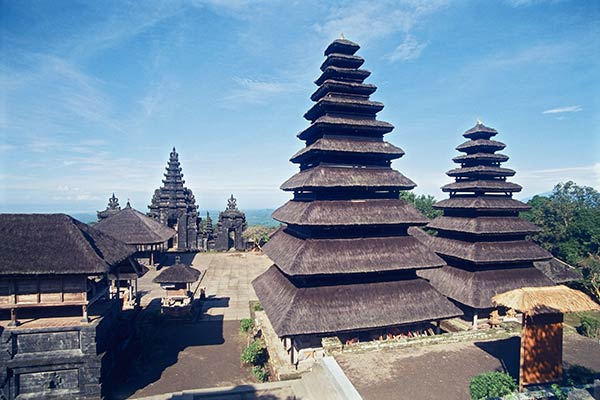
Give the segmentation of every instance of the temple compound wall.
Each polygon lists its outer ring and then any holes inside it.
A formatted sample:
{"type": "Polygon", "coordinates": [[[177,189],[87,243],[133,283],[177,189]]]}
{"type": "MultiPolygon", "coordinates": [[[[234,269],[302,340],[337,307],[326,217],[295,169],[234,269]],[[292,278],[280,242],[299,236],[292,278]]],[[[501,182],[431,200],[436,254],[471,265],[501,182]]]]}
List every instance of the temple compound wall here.
{"type": "Polygon", "coordinates": [[[105,380],[116,361],[124,342],[119,340],[119,336],[123,331],[118,319],[120,305],[118,301],[113,301],[102,316],[89,323],[73,324],[65,326],[50,323],[46,326],[27,327],[27,323],[17,327],[0,326],[0,398],[6,399],[37,398],[95,399],[101,397],[101,383],[105,380]]]}

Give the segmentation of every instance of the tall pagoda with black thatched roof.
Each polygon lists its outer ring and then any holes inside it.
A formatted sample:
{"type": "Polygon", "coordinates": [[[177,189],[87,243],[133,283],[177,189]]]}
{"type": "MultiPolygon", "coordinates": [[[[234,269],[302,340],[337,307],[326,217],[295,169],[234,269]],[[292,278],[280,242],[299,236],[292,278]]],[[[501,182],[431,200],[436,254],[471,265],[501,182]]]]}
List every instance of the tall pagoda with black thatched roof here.
{"type": "Polygon", "coordinates": [[[368,99],[377,87],[363,82],[371,73],[360,68],[365,60],[355,54],[360,46],[345,39],[337,39],[327,47],[321,75],[316,81],[318,88],[310,98],[317,103],[304,115],[312,124],[297,135],[307,146],[290,159],[300,166],[300,171],[280,186],[282,190],[293,192],[294,197],[273,213],[273,218],[287,225],[276,232],[263,249],[275,264],[252,283],[278,337],[294,340],[304,335],[325,336],[443,319],[461,314],[459,310],[427,282],[416,275],[416,270],[442,267],[444,262],[422,243],[407,234],[407,227],[426,224],[428,220],[409,204],[399,198],[400,191],[415,188],[415,183],[391,168],[391,160],[400,158],[404,153],[401,149],[383,140],[383,136],[393,130],[392,124],[375,119],[384,104],[368,99]]]}
{"type": "Polygon", "coordinates": [[[519,212],[529,210],[529,206],[512,198],[513,193],[521,191],[522,187],[505,179],[516,174],[514,170],[501,167],[501,163],[506,162],[510,157],[496,152],[505,148],[505,144],[491,139],[497,135],[497,131],[479,122],[463,134],[468,140],[455,148],[464,154],[453,159],[460,167],[447,172],[448,176],[455,178],[455,182],[443,186],[442,191],[449,193],[449,198],[438,202],[434,207],[443,211],[443,215],[434,219],[426,227],[437,230],[437,236],[423,236],[431,248],[446,261],[448,265],[435,271],[423,271],[420,275],[428,278],[434,287],[461,305],[473,315],[475,325],[478,312],[491,309],[493,295],[522,287],[553,285],[544,274],[534,267],[533,262],[551,259],[551,254],[530,241],[526,240],[526,236],[539,230],[535,225],[519,217],[519,212]]]}
{"type": "Polygon", "coordinates": [[[155,190],[149,209],[149,216],[174,229],[178,232],[172,246],[180,250],[198,250],[198,207],[195,202],[195,198],[192,191],[184,186],[183,174],[175,147],[173,147],[166,169],[165,178],[161,187],[155,190]]]}

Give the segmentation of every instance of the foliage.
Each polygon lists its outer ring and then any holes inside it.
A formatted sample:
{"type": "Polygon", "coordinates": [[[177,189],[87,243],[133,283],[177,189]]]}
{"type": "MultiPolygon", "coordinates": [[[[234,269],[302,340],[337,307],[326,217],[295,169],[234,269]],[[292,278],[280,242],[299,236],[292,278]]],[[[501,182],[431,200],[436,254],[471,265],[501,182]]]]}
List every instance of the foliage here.
{"type": "Polygon", "coordinates": [[[253,311],[264,311],[264,309],[261,303],[257,301],[252,304],[252,307],[253,311]]]}
{"type": "Polygon", "coordinates": [[[600,338],[600,319],[596,318],[592,316],[587,316],[582,314],[579,315],[581,323],[578,329],[579,333],[585,336],[593,338],[600,338]]]}
{"type": "Polygon", "coordinates": [[[262,365],[266,361],[267,355],[266,349],[263,343],[259,340],[255,340],[249,345],[244,349],[241,355],[241,361],[246,364],[258,365],[262,365]]]}
{"type": "Polygon", "coordinates": [[[569,386],[582,385],[592,383],[596,377],[596,373],[592,370],[588,368],[578,365],[573,365],[565,371],[564,378],[569,384],[569,386]]]}
{"type": "Polygon", "coordinates": [[[262,366],[254,366],[252,369],[252,373],[256,378],[259,382],[265,382],[268,380],[269,376],[269,370],[266,368],[262,366]]]}
{"type": "Polygon", "coordinates": [[[273,227],[258,225],[252,225],[245,230],[243,234],[246,239],[251,242],[255,244],[259,248],[266,244],[270,238],[270,234],[277,229],[273,227]]]}
{"type": "Polygon", "coordinates": [[[509,394],[517,390],[517,385],[514,379],[506,373],[494,371],[477,375],[471,379],[469,386],[471,397],[474,400],[487,399],[491,397],[501,397],[509,394]]]}
{"type": "Polygon", "coordinates": [[[548,250],[555,256],[579,268],[583,276],[582,284],[588,292],[600,300],[600,193],[591,187],[579,186],[571,181],[565,183],[560,183],[555,186],[552,193],[548,197],[534,196],[528,203],[532,209],[522,215],[539,227],[541,231],[532,235],[533,240],[548,250]]]}
{"type": "Polygon", "coordinates": [[[254,326],[254,322],[253,320],[248,318],[249,319],[242,319],[241,322],[241,326],[240,328],[241,332],[250,332],[253,330],[254,326]]]}
{"type": "Polygon", "coordinates": [[[438,216],[442,215],[442,211],[434,209],[433,206],[436,202],[435,197],[430,195],[418,195],[418,196],[411,192],[403,191],[400,195],[400,199],[404,200],[410,203],[425,216],[430,219],[432,219],[438,216]]]}
{"type": "Polygon", "coordinates": [[[556,384],[552,384],[550,389],[555,398],[559,400],[567,400],[568,396],[563,391],[560,386],[561,385],[556,384]]]}

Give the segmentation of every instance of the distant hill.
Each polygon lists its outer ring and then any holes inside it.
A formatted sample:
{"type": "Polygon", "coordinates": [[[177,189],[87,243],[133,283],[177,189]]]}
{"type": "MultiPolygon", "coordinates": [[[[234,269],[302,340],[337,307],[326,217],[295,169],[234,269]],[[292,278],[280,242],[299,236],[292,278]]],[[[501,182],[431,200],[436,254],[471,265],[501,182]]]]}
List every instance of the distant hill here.
{"type": "MultiPolygon", "coordinates": [[[[275,210],[271,209],[255,209],[253,210],[242,210],[245,212],[248,226],[254,225],[273,226],[278,226],[280,223],[271,218],[271,214],[275,210]]],[[[69,215],[82,222],[87,223],[97,222],[97,218],[96,213],[70,213],[69,215]]],[[[216,224],[218,220],[219,210],[209,210],[213,223],[216,224]]],[[[200,216],[204,219],[206,215],[206,210],[199,212],[200,216]]]]}

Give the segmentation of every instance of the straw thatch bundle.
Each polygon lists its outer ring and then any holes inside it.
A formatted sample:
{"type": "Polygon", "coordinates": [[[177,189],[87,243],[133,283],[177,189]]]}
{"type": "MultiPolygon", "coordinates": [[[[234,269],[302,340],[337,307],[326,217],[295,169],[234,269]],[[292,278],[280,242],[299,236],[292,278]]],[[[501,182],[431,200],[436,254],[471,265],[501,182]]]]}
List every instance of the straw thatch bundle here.
{"type": "Polygon", "coordinates": [[[600,311],[600,306],[587,295],[580,291],[569,288],[563,285],[558,286],[542,287],[529,287],[517,289],[494,296],[493,300],[496,304],[512,308],[528,314],[537,314],[553,312],[565,312],[600,311]]]}

